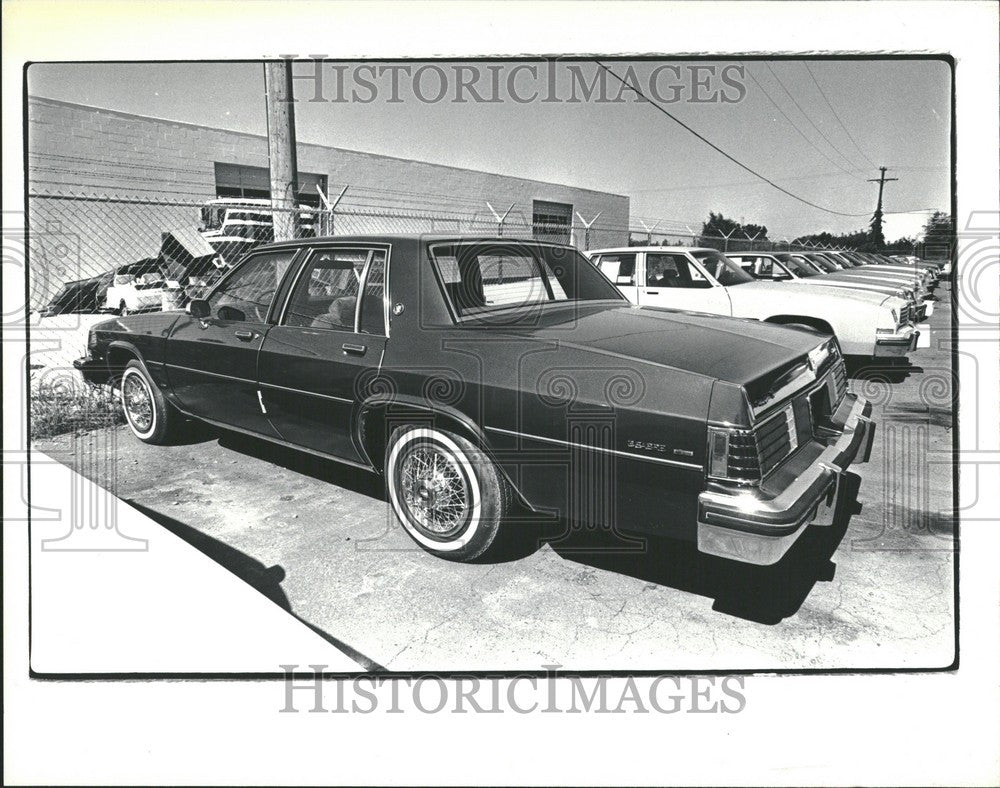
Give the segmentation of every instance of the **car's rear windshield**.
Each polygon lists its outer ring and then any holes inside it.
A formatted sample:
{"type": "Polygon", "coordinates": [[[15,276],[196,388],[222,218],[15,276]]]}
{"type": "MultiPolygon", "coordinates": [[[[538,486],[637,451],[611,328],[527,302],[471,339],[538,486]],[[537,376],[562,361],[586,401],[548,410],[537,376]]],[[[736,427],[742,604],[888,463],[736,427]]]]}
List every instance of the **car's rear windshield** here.
{"type": "Polygon", "coordinates": [[[527,307],[533,308],[551,302],[578,302],[625,299],[617,289],[594,265],[574,248],[513,241],[460,241],[433,244],[430,249],[431,257],[444,288],[445,294],[457,317],[462,318],[527,307]]]}

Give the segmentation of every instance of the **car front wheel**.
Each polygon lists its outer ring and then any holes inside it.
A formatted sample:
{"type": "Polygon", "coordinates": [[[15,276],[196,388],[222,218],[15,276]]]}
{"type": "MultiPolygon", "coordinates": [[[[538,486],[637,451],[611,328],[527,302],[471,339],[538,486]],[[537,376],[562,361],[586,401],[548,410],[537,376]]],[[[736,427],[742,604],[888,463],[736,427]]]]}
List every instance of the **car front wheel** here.
{"type": "Polygon", "coordinates": [[[430,553],[449,560],[470,561],[483,556],[495,542],[501,525],[511,508],[511,490],[505,478],[490,458],[465,438],[449,432],[428,427],[409,426],[397,429],[391,437],[386,454],[386,477],[389,501],[395,514],[411,538],[430,553]]]}
{"type": "Polygon", "coordinates": [[[176,432],[180,421],[180,414],[170,406],[159,389],[149,376],[144,366],[138,360],[131,360],[125,367],[120,382],[120,394],[122,407],[129,427],[138,440],[156,445],[167,444],[176,432]]]}

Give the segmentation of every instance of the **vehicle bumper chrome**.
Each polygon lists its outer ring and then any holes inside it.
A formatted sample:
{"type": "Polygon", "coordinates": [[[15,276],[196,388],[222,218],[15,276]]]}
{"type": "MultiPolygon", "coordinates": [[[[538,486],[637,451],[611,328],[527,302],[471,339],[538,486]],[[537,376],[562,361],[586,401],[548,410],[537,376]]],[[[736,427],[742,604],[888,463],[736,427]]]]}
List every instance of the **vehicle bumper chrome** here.
{"type": "Polygon", "coordinates": [[[110,379],[110,371],[105,361],[92,358],[88,356],[73,361],[73,365],[82,375],[85,381],[97,385],[103,385],[108,383],[110,379]]]}
{"type": "Polygon", "coordinates": [[[902,357],[916,350],[920,332],[911,325],[907,325],[893,334],[876,335],[874,357],[902,357]]]}
{"type": "Polygon", "coordinates": [[[871,403],[848,393],[838,410],[838,418],[846,412],[840,437],[826,447],[815,461],[778,494],[769,496],[760,490],[706,491],[699,495],[697,541],[700,552],[757,565],[770,565],[779,561],[810,524],[820,526],[831,526],[836,518],[842,474],[854,462],[868,462],[875,436],[875,425],[871,418],[871,403]]]}

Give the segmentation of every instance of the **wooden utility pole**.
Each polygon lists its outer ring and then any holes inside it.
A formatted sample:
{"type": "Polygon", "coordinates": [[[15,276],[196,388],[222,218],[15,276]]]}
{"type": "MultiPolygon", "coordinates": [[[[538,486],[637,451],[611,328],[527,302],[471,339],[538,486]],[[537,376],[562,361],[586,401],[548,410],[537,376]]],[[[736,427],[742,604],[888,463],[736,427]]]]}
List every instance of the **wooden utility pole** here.
{"type": "Polygon", "coordinates": [[[869,182],[875,182],[879,183],[879,188],[877,206],[871,223],[872,239],[878,247],[884,246],[885,242],[883,230],[883,193],[885,183],[898,180],[897,178],[886,178],[887,167],[881,165],[880,169],[880,177],[876,179],[869,179],[869,182]]]}
{"type": "Polygon", "coordinates": [[[294,239],[298,237],[298,218],[297,203],[298,185],[292,75],[290,62],[284,60],[264,62],[271,200],[274,211],[273,220],[275,241],[294,239]]]}
{"type": "Polygon", "coordinates": [[[868,182],[879,182],[879,188],[877,206],[876,212],[881,215],[882,214],[883,196],[884,185],[886,182],[897,181],[897,178],[886,178],[887,167],[883,166],[879,168],[880,172],[880,177],[875,179],[869,179],[868,182]]]}

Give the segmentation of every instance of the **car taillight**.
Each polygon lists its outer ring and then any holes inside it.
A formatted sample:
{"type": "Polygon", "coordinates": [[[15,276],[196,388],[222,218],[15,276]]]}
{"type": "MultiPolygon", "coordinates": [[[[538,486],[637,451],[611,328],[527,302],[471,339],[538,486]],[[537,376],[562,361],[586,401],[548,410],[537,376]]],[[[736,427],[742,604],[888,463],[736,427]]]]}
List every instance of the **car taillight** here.
{"type": "Polygon", "coordinates": [[[729,430],[714,428],[709,428],[710,456],[709,475],[721,478],[727,477],[728,473],[729,430]]]}
{"type": "Polygon", "coordinates": [[[758,482],[761,476],[757,442],[752,430],[736,428],[708,427],[708,477],[743,482],[758,482]]]}

